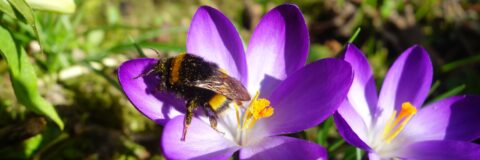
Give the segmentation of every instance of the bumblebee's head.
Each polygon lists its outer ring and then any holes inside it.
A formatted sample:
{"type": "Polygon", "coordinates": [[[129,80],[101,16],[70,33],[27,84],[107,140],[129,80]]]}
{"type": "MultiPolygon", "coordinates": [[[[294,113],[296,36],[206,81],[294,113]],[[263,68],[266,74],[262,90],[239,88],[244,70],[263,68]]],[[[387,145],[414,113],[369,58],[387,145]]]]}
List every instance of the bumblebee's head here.
{"type": "Polygon", "coordinates": [[[155,74],[156,73],[166,72],[166,68],[167,58],[162,58],[158,60],[156,64],[152,70],[154,70],[155,74]]]}
{"type": "Polygon", "coordinates": [[[163,79],[166,78],[166,74],[165,76],[167,66],[165,65],[166,61],[165,59],[159,59],[156,64],[146,72],[143,73],[133,78],[136,79],[140,77],[150,76],[150,75],[154,74],[154,75],[159,77],[163,79]]]}
{"type": "Polygon", "coordinates": [[[166,80],[168,77],[168,73],[167,58],[162,58],[158,60],[158,61],[152,70],[153,70],[153,73],[157,75],[160,79],[161,83],[160,84],[160,88],[165,88],[166,86],[166,80]]]}

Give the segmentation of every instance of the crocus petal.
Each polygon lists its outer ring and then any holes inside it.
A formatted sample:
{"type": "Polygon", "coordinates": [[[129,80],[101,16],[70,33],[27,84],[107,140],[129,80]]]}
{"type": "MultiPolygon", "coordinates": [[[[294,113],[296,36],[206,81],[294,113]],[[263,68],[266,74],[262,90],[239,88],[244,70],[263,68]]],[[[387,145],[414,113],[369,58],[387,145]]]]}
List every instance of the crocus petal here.
{"type": "Polygon", "coordinates": [[[273,9],[264,16],[254,31],[247,50],[248,75],[249,73],[248,90],[253,94],[260,90],[261,95],[268,96],[275,87],[290,74],[305,65],[309,46],[309,39],[307,27],[301,12],[297,6],[288,4],[284,4],[273,9]]]}
{"type": "Polygon", "coordinates": [[[162,125],[166,123],[167,120],[181,114],[185,104],[184,104],[183,100],[177,99],[174,95],[167,93],[158,91],[157,88],[159,80],[158,77],[153,76],[139,77],[138,76],[146,72],[153,67],[157,61],[156,59],[143,58],[141,59],[135,59],[124,62],[118,69],[118,80],[124,92],[135,108],[147,117],[162,125]]]}
{"type": "Polygon", "coordinates": [[[478,159],[480,156],[480,145],[472,143],[460,141],[450,141],[425,141],[414,143],[408,146],[404,147],[405,151],[402,151],[399,156],[402,158],[414,159],[431,160],[449,160],[453,159],[462,160],[469,160],[478,159]]]}
{"type": "Polygon", "coordinates": [[[240,151],[240,159],[271,159],[280,160],[303,159],[327,159],[327,153],[326,149],[319,145],[311,142],[299,139],[288,137],[282,136],[266,137],[260,142],[255,145],[244,148],[240,151]]]}
{"type": "Polygon", "coordinates": [[[372,149],[363,141],[367,140],[366,133],[367,135],[367,129],[365,125],[363,120],[358,114],[351,106],[347,100],[345,100],[334,115],[334,121],[338,130],[340,134],[345,140],[345,141],[354,146],[362,149],[368,151],[372,149]]]}
{"type": "Polygon", "coordinates": [[[382,158],[377,154],[373,152],[369,152],[368,155],[368,159],[371,160],[382,160],[382,158]]]}
{"type": "Polygon", "coordinates": [[[353,77],[352,69],[348,63],[342,60],[330,58],[331,59],[323,59],[312,63],[304,67],[291,75],[276,88],[268,99],[271,101],[271,105],[274,109],[274,114],[270,117],[257,121],[258,125],[255,125],[253,129],[260,131],[264,131],[268,135],[276,135],[297,132],[314,126],[318,124],[334,113],[345,98],[352,81],[353,77]]]}
{"type": "Polygon", "coordinates": [[[375,115],[377,100],[377,93],[375,83],[373,76],[372,71],[367,59],[364,55],[356,46],[352,44],[348,44],[343,59],[351,64],[354,72],[354,77],[351,88],[348,94],[348,100],[351,105],[362,118],[366,125],[371,125],[372,115],[375,115]]]}
{"type": "Polygon", "coordinates": [[[247,80],[247,68],[245,60],[245,55],[243,45],[238,33],[232,23],[219,11],[213,8],[207,6],[203,6],[198,9],[191,22],[187,38],[187,52],[201,56],[208,61],[216,63],[221,68],[226,70],[230,76],[237,78],[245,84],[247,80]]]}
{"type": "Polygon", "coordinates": [[[233,153],[240,149],[240,147],[232,141],[225,138],[222,133],[220,133],[209,127],[211,126],[196,118],[193,118],[190,126],[187,133],[185,141],[180,141],[181,137],[183,128],[183,124],[184,116],[178,116],[168,122],[163,131],[162,140],[162,145],[163,151],[165,155],[168,159],[227,159],[233,155],[233,153]]]}
{"type": "MultiPolygon", "coordinates": [[[[380,93],[378,105],[379,109],[382,112],[378,121],[380,123],[385,123],[392,113],[394,109],[399,110],[403,102],[409,102],[414,106],[420,108],[427,96],[430,88],[433,74],[432,64],[428,55],[428,54],[424,48],[415,45],[406,50],[394,63],[389,70],[386,76],[380,93]]],[[[377,125],[382,127],[384,125],[377,125]]]]}
{"type": "Polygon", "coordinates": [[[480,96],[454,96],[431,104],[419,111],[411,120],[400,136],[418,141],[421,140],[440,140],[444,139],[453,140],[471,141],[480,138],[480,126],[478,122],[480,122],[480,96]]]}

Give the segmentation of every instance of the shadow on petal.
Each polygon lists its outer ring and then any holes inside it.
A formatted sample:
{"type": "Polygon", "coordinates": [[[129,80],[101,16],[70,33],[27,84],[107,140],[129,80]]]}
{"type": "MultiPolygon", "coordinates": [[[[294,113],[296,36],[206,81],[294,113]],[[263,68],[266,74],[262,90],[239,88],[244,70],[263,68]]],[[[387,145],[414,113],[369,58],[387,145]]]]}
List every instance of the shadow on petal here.
{"type": "Polygon", "coordinates": [[[209,124],[197,118],[193,118],[187,134],[185,141],[180,141],[184,124],[184,116],[177,116],[167,123],[163,131],[161,142],[163,152],[168,159],[226,159],[231,156],[240,149],[240,146],[230,139],[227,139],[224,134],[218,132],[211,128],[209,124]]]}
{"type": "Polygon", "coordinates": [[[245,84],[247,80],[247,70],[245,54],[242,42],[238,33],[234,26],[226,16],[216,9],[208,6],[201,6],[196,12],[192,19],[187,37],[187,52],[197,55],[208,61],[216,63],[221,68],[226,70],[229,75],[236,78],[245,84]]]}
{"type": "MultiPolygon", "coordinates": [[[[260,93],[260,97],[269,97],[271,94],[274,88],[275,88],[283,81],[268,75],[265,75],[265,77],[261,82],[260,93]]],[[[254,92],[253,94],[255,94],[254,92]]]]}
{"type": "Polygon", "coordinates": [[[151,119],[157,123],[163,125],[170,119],[178,115],[182,114],[185,105],[184,101],[176,97],[173,93],[161,92],[157,89],[160,79],[153,74],[148,76],[135,78],[138,76],[149,71],[156,63],[157,59],[144,58],[136,59],[125,62],[118,68],[118,78],[121,86],[124,92],[130,101],[135,107],[139,111],[148,118],[151,119]]]}
{"type": "Polygon", "coordinates": [[[248,90],[252,94],[261,88],[268,91],[272,90],[277,87],[272,84],[260,86],[264,78],[272,77],[283,81],[288,75],[293,73],[305,65],[307,58],[309,46],[309,37],[307,28],[302,13],[296,5],[286,4],[277,7],[268,12],[261,20],[254,30],[247,49],[248,72],[249,76],[248,80],[248,90]]]}
{"type": "MultiPolygon", "coordinates": [[[[480,138],[480,126],[478,122],[480,122],[480,96],[464,96],[461,100],[457,101],[449,107],[451,113],[450,117],[446,131],[445,139],[458,140],[472,141],[476,139],[480,138]]],[[[442,107],[448,107],[447,105],[442,107]]]]}
{"type": "MultiPolygon", "coordinates": [[[[164,116],[164,119],[158,119],[154,121],[157,123],[164,124],[164,123],[174,117],[170,117],[169,114],[171,109],[174,109],[183,113],[186,111],[185,108],[185,101],[180,98],[173,93],[165,91],[161,91],[158,87],[162,81],[159,76],[154,74],[151,74],[142,78],[147,87],[145,89],[145,93],[153,96],[164,104],[160,107],[159,108],[164,116]]],[[[146,73],[151,70],[154,66],[156,64],[149,64],[149,65],[145,67],[142,73],[146,73]]]]}

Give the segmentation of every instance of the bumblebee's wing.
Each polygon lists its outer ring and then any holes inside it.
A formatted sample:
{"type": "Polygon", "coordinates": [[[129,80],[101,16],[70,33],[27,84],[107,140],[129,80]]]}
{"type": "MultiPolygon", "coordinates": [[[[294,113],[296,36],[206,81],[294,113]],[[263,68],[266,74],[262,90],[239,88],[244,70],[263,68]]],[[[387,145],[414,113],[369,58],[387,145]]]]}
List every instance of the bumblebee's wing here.
{"type": "Polygon", "coordinates": [[[246,101],[250,100],[250,97],[247,90],[242,84],[241,82],[232,77],[231,77],[224,73],[220,71],[216,71],[213,76],[211,76],[205,80],[192,82],[190,86],[193,86],[210,90],[216,92],[225,96],[228,98],[233,100],[246,101]]]}

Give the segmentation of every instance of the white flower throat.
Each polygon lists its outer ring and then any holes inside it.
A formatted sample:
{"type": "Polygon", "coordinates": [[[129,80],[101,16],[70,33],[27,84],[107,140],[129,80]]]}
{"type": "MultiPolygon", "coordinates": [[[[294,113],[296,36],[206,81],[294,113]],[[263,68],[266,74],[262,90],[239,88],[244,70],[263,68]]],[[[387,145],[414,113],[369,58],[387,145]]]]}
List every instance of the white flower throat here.
{"type": "Polygon", "coordinates": [[[220,121],[223,126],[221,131],[227,131],[228,134],[224,134],[225,137],[235,142],[239,145],[243,146],[252,144],[258,140],[261,139],[262,135],[254,133],[251,132],[255,125],[257,121],[266,118],[271,117],[274,113],[274,108],[270,105],[270,101],[264,98],[259,98],[259,92],[257,92],[250,102],[244,107],[239,107],[239,104],[234,102],[230,105],[234,110],[227,111],[226,115],[220,117],[221,121],[220,121]]]}
{"type": "Polygon", "coordinates": [[[384,132],[383,133],[382,138],[387,144],[391,142],[404,128],[406,125],[417,111],[415,107],[409,102],[405,102],[402,104],[402,108],[398,114],[395,110],[387,122],[384,128],[384,132]]]}
{"type": "Polygon", "coordinates": [[[409,102],[403,102],[400,111],[394,111],[385,124],[382,128],[378,128],[384,130],[374,130],[372,134],[370,134],[370,142],[369,146],[371,146],[378,154],[389,157],[389,153],[396,150],[400,147],[405,144],[401,144],[396,142],[392,143],[392,142],[403,130],[411,119],[417,112],[416,107],[409,102]]]}

